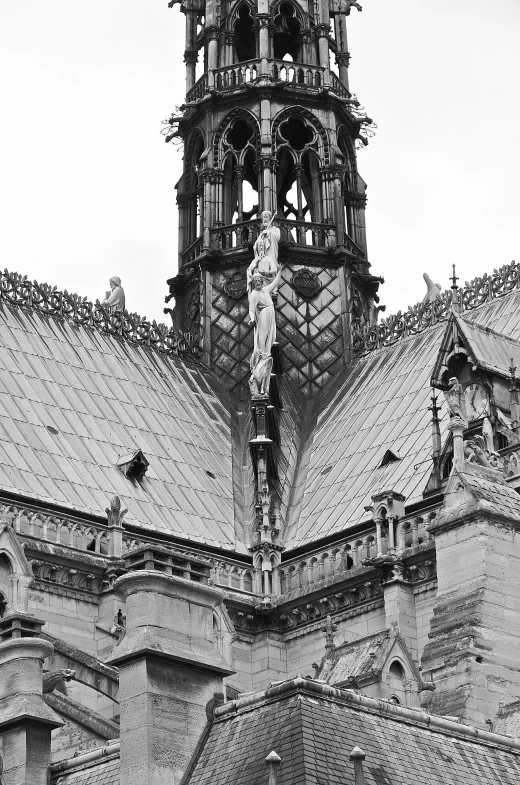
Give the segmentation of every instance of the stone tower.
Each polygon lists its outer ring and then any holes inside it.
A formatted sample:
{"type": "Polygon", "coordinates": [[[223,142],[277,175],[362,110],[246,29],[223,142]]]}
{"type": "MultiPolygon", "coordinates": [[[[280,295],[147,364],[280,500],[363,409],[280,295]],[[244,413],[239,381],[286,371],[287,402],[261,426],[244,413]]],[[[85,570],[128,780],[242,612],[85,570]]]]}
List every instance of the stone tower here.
{"type": "Polygon", "coordinates": [[[274,224],[280,231],[279,260],[284,269],[276,306],[280,368],[308,398],[314,396],[352,356],[352,332],[371,328],[376,313],[378,279],[370,275],[365,234],[365,184],[357,170],[356,144],[366,142],[371,122],[349,89],[346,23],[353,3],[349,0],[269,0],[226,2],[211,0],[184,0],[180,6],[186,20],[186,103],[171,120],[167,138],[180,137],[184,145],[184,171],[177,186],[179,214],[179,274],[167,282],[176,301],[173,317],[175,328],[194,337],[202,349],[203,360],[239,395],[246,393],[253,334],[247,316],[246,270],[253,258],[253,244],[259,235],[261,211],[275,212],[274,224]],[[198,66],[204,69],[196,80],[198,66]]]}

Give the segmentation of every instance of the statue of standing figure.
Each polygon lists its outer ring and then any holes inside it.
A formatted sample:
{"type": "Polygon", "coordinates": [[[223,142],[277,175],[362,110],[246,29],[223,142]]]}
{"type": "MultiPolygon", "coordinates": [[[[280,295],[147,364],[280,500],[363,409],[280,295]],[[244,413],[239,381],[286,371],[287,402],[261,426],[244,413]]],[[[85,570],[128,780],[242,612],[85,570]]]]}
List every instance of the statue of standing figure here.
{"type": "MultiPolygon", "coordinates": [[[[248,293],[250,294],[253,288],[253,275],[256,270],[262,275],[263,280],[266,285],[272,283],[278,271],[278,247],[280,239],[280,229],[273,225],[276,213],[274,215],[269,211],[263,211],[261,215],[262,229],[259,236],[254,244],[254,258],[247,271],[247,279],[248,293]]],[[[277,294],[274,290],[272,294],[277,294]]]]}
{"type": "Polygon", "coordinates": [[[276,326],[275,309],[272,295],[276,292],[281,280],[281,267],[278,263],[278,244],[281,230],[272,226],[273,216],[269,211],[263,211],[262,216],[263,229],[254,246],[255,257],[247,272],[249,307],[249,324],[254,326],[254,347],[250,362],[251,373],[250,388],[252,396],[266,396],[269,392],[269,385],[273,361],[271,354],[272,346],[276,339],[276,326]]]}

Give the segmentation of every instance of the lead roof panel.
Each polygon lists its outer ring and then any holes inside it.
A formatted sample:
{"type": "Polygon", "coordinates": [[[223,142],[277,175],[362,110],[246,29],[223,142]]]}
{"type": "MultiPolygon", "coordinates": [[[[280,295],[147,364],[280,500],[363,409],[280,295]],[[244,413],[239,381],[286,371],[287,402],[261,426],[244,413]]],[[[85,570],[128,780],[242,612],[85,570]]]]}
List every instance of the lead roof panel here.
{"type": "Polygon", "coordinates": [[[131,524],[230,549],[245,550],[235,539],[232,497],[230,427],[227,398],[214,379],[206,380],[202,369],[182,367],[181,363],[83,327],[58,324],[37,314],[1,304],[0,312],[3,328],[0,334],[0,387],[6,390],[0,405],[0,486],[30,498],[41,499],[75,511],[101,516],[110,499],[116,492],[129,510],[126,520],[131,524]],[[128,480],[115,465],[119,454],[141,447],[151,465],[141,485],[128,480]],[[204,472],[218,470],[218,481],[211,480],[204,472]],[[58,429],[58,435],[50,434],[47,425],[58,429]],[[190,511],[180,515],[177,509],[187,506],[190,511]]]}

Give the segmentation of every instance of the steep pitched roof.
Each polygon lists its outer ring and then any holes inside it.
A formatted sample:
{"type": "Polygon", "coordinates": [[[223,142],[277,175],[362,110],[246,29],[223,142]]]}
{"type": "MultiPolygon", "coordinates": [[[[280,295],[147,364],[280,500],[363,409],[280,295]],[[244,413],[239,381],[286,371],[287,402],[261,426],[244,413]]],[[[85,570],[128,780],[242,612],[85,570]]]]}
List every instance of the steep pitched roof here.
{"type": "Polygon", "coordinates": [[[445,785],[453,783],[470,783],[474,785],[516,785],[520,776],[520,741],[479,730],[411,709],[407,709],[299,677],[255,695],[246,696],[215,710],[216,720],[189,780],[190,785],[259,785],[266,780],[265,758],[273,749],[281,758],[278,776],[279,785],[298,785],[322,783],[341,785],[354,781],[353,765],[348,756],[355,745],[362,747],[366,755],[364,770],[367,785],[445,785]]]}
{"type": "Polygon", "coordinates": [[[348,367],[335,386],[334,393],[318,416],[314,431],[303,448],[306,452],[295,492],[295,500],[286,537],[288,547],[295,547],[338,532],[361,522],[367,518],[365,507],[369,503],[372,494],[383,487],[390,487],[407,497],[407,504],[420,501],[431,467],[429,460],[431,454],[430,413],[428,409],[432,392],[429,385],[431,369],[436,356],[443,325],[439,325],[420,334],[401,341],[384,350],[369,355],[348,367]],[[402,460],[379,466],[388,449],[400,456],[402,460]]]}
{"type": "Polygon", "coordinates": [[[472,351],[473,357],[480,367],[509,377],[509,368],[512,359],[516,367],[520,367],[520,342],[508,336],[501,334],[468,319],[457,316],[456,321],[461,333],[465,338],[472,351]]]}
{"type": "Polygon", "coordinates": [[[0,490],[102,517],[110,497],[117,493],[129,511],[125,521],[148,529],[227,549],[245,550],[235,535],[232,493],[232,450],[227,396],[220,388],[218,381],[200,368],[90,328],[43,315],[38,311],[12,307],[0,302],[0,490]],[[150,465],[141,483],[126,477],[116,465],[119,457],[133,449],[141,449],[150,465]]]}
{"type": "MultiPolygon", "coordinates": [[[[368,519],[364,508],[370,503],[371,495],[383,487],[391,487],[406,497],[408,506],[420,501],[431,471],[431,391],[430,378],[446,325],[444,321],[415,335],[401,339],[387,348],[375,350],[348,366],[320,402],[315,425],[302,449],[285,539],[288,548],[298,547],[347,529],[368,519]],[[380,467],[387,450],[397,453],[401,459],[380,467]]],[[[474,334],[489,335],[484,325],[505,333],[502,355],[520,336],[520,290],[482,305],[470,312],[474,334]]],[[[440,416],[441,438],[446,438],[447,412],[443,406],[440,416]]]]}
{"type": "Polygon", "coordinates": [[[341,644],[326,653],[321,662],[316,677],[333,686],[352,687],[357,688],[370,682],[380,680],[383,667],[392,658],[397,656],[406,662],[417,681],[421,680],[419,673],[397,627],[393,627],[355,640],[341,644]]]}
{"type": "Polygon", "coordinates": [[[437,530],[450,523],[452,519],[458,521],[464,515],[478,512],[503,518],[510,522],[520,523],[520,496],[515,489],[506,482],[501,472],[474,464],[465,463],[464,468],[455,467],[446,487],[443,505],[437,518],[433,524],[433,530],[437,530]]]}

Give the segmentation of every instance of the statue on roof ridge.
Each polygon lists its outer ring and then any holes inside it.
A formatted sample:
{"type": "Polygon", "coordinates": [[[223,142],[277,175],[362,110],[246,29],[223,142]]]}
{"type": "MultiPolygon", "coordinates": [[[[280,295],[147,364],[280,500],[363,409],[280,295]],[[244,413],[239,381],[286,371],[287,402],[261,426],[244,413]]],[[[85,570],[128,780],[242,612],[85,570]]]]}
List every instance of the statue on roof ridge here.
{"type": "Polygon", "coordinates": [[[426,294],[423,299],[423,303],[432,302],[439,298],[441,296],[442,288],[440,284],[434,283],[427,273],[423,273],[423,278],[427,286],[427,290],[426,294]]]}
{"type": "Polygon", "coordinates": [[[107,292],[106,299],[102,301],[102,305],[106,307],[109,312],[112,313],[125,310],[125,296],[124,291],[121,285],[121,280],[119,276],[112,276],[109,281],[111,288],[111,292],[107,292]]]}

